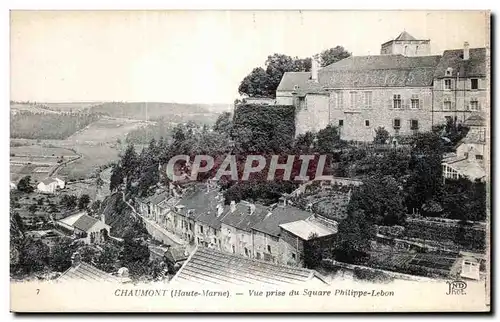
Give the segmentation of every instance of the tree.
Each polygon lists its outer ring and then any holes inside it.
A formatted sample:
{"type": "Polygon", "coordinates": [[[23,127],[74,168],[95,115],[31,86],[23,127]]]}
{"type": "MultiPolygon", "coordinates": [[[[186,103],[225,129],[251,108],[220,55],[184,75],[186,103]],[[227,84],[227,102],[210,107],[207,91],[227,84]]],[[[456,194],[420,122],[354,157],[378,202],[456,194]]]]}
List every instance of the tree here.
{"type": "Polygon", "coordinates": [[[379,225],[398,225],[404,222],[406,214],[406,210],[403,205],[404,198],[402,188],[393,177],[389,176],[381,177],[372,177],[365,181],[364,184],[354,191],[348,206],[348,212],[353,212],[357,210],[362,210],[370,222],[379,225]]]}
{"type": "Polygon", "coordinates": [[[339,143],[340,141],[340,136],[338,128],[330,124],[328,125],[317,133],[316,151],[320,153],[327,154],[331,154],[339,143]]]}
{"type": "Polygon", "coordinates": [[[374,143],[379,144],[384,144],[388,143],[389,136],[389,132],[383,127],[379,127],[375,130],[376,134],[374,139],[374,143]]]}
{"type": "Polygon", "coordinates": [[[305,267],[310,269],[314,269],[319,266],[320,266],[323,258],[322,253],[322,246],[318,239],[317,240],[318,235],[312,232],[308,239],[304,245],[304,263],[305,267]]]}
{"type": "Polygon", "coordinates": [[[96,267],[106,272],[110,273],[116,271],[118,262],[119,249],[111,243],[107,243],[102,247],[102,251],[95,261],[96,267]]]}
{"type": "Polygon", "coordinates": [[[38,209],[37,205],[35,204],[31,204],[28,208],[29,211],[33,214],[35,214],[38,209]]]}
{"type": "Polygon", "coordinates": [[[242,95],[246,94],[250,97],[271,97],[275,95],[274,91],[271,84],[271,80],[269,76],[263,68],[259,67],[253,69],[251,73],[244,78],[240,84],[238,90],[239,94],[242,95]]]}
{"type": "Polygon", "coordinates": [[[21,250],[20,259],[20,264],[23,269],[26,273],[38,272],[46,268],[48,260],[49,253],[49,249],[41,240],[36,240],[28,239],[23,245],[21,250]]]}
{"type": "Polygon", "coordinates": [[[324,67],[334,63],[351,56],[351,53],[346,50],[343,46],[336,46],[336,47],[324,50],[318,56],[321,67],[324,67]]]}
{"type": "Polygon", "coordinates": [[[299,134],[295,140],[294,145],[295,149],[297,153],[307,154],[311,152],[313,145],[315,141],[315,134],[309,131],[303,134],[299,134]]]}
{"type": "Polygon", "coordinates": [[[112,169],[110,180],[110,184],[109,188],[112,192],[117,190],[119,186],[123,183],[124,177],[122,169],[118,164],[115,164],[112,169]]]}
{"type": "Polygon", "coordinates": [[[125,153],[121,159],[121,165],[123,172],[124,176],[127,180],[127,185],[130,185],[133,174],[135,173],[137,169],[138,157],[137,155],[133,144],[129,144],[126,149],[125,153]]]}
{"type": "Polygon", "coordinates": [[[18,182],[17,189],[22,192],[29,193],[33,192],[34,191],[34,187],[31,184],[31,176],[25,176],[18,182]]]}
{"type": "Polygon", "coordinates": [[[442,194],[442,167],[441,163],[444,150],[444,146],[439,134],[430,132],[420,133],[413,138],[413,147],[411,153],[411,159],[409,164],[410,174],[406,185],[407,197],[405,202],[410,212],[413,209],[421,209],[422,205],[429,201],[441,202],[442,194]]]}
{"type": "Polygon", "coordinates": [[[78,208],[81,210],[86,209],[90,202],[90,198],[88,194],[82,194],[79,199],[78,204],[78,208]]]}
{"type": "Polygon", "coordinates": [[[74,195],[62,195],[60,202],[61,206],[71,209],[75,208],[77,205],[78,201],[78,197],[74,195]]]}
{"type": "Polygon", "coordinates": [[[231,113],[227,112],[223,112],[217,119],[215,125],[214,123],[213,130],[216,132],[229,136],[231,135],[232,125],[232,117],[231,113]]]}
{"type": "Polygon", "coordinates": [[[93,213],[97,213],[98,212],[100,208],[102,203],[101,204],[101,200],[96,200],[92,203],[91,207],[91,210],[93,213]]]}
{"type": "Polygon", "coordinates": [[[276,90],[278,87],[285,72],[306,72],[311,70],[311,58],[298,59],[297,57],[293,58],[287,55],[276,53],[272,55],[269,55],[265,63],[266,69],[260,67],[254,68],[250,74],[246,76],[240,84],[239,89],[240,96],[244,94],[253,97],[275,97],[276,90]]]}
{"type": "Polygon", "coordinates": [[[50,266],[54,271],[62,272],[68,269],[72,264],[71,260],[72,254],[76,251],[76,247],[72,244],[71,240],[64,239],[59,241],[54,247],[52,251],[52,254],[49,261],[50,266]]]}
{"type": "Polygon", "coordinates": [[[371,248],[371,241],[375,236],[375,229],[372,222],[368,220],[363,210],[359,209],[353,211],[348,214],[347,218],[340,222],[338,228],[337,239],[335,249],[335,258],[340,261],[351,263],[358,263],[369,256],[369,252],[371,248]]]}

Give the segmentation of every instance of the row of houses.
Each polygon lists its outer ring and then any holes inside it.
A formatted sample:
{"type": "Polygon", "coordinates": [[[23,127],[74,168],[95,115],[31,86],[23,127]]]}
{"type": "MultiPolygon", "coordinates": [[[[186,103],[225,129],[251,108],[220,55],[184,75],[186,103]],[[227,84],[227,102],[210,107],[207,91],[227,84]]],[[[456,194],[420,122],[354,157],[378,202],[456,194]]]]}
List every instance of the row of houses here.
{"type": "Polygon", "coordinates": [[[381,45],[380,55],[352,56],[320,68],[313,57],[311,72],[285,72],[276,91],[275,105],[293,105],[296,109],[296,135],[310,131],[315,132],[331,124],[339,127],[343,140],[372,141],[375,135],[375,128],[384,127],[392,136],[411,135],[418,131],[430,131],[433,125],[441,124],[450,119],[463,122],[472,115],[480,114],[487,116],[489,105],[489,78],[487,65],[489,54],[486,48],[469,48],[467,41],[461,49],[445,50],[442,55],[430,55],[430,40],[417,39],[405,31],[395,38],[381,45]]]}
{"type": "Polygon", "coordinates": [[[206,184],[200,184],[185,192],[182,197],[172,196],[167,192],[162,192],[148,198],[138,201],[138,209],[144,217],[155,222],[188,243],[207,247],[232,254],[240,255],[248,258],[267,261],[273,263],[300,267],[304,265],[304,247],[310,240],[319,238],[323,239],[334,238],[337,231],[337,223],[291,205],[287,198],[283,197],[279,203],[269,207],[244,201],[236,202],[232,201],[229,205],[225,205],[223,195],[219,190],[215,181],[210,181],[206,184]]]}

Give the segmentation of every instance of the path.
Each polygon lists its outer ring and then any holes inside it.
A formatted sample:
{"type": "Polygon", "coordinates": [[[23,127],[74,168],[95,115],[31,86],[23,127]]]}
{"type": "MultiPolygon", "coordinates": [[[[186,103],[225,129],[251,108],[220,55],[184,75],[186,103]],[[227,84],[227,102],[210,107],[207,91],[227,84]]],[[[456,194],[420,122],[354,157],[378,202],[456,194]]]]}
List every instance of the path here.
{"type": "Polygon", "coordinates": [[[159,225],[155,222],[146,218],[136,211],[134,207],[127,201],[125,197],[125,192],[121,191],[123,201],[129,206],[133,213],[134,218],[141,218],[145,224],[147,230],[150,235],[154,238],[161,241],[167,245],[176,246],[185,245],[186,241],[168,231],[164,228],[159,225]]]}

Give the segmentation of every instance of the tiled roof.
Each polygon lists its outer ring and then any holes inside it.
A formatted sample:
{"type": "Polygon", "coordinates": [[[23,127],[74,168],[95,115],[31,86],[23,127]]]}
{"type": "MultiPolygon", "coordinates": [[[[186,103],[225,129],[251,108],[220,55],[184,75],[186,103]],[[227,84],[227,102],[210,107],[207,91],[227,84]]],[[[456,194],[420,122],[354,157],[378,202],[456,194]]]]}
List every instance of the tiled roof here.
{"type": "Polygon", "coordinates": [[[486,126],[486,122],[485,118],[478,114],[474,115],[472,115],[464,121],[464,125],[469,127],[470,126],[486,126]]]}
{"type": "Polygon", "coordinates": [[[304,220],[314,214],[295,207],[289,206],[278,206],[265,216],[264,220],[263,220],[251,228],[255,229],[255,230],[269,234],[273,236],[279,236],[280,230],[280,225],[283,224],[299,220],[304,220]]]}
{"type": "Polygon", "coordinates": [[[47,178],[41,181],[41,182],[45,184],[46,185],[48,185],[52,183],[57,183],[57,180],[56,180],[52,178],[47,178]]]}
{"type": "Polygon", "coordinates": [[[281,285],[307,283],[327,284],[324,280],[317,272],[307,269],[288,266],[281,266],[262,261],[227,253],[204,247],[198,247],[173,278],[171,283],[192,283],[205,285],[209,284],[258,285],[259,287],[265,285],[281,285]]]}
{"type": "Polygon", "coordinates": [[[171,247],[167,250],[166,254],[167,258],[171,259],[174,263],[177,262],[186,260],[189,256],[189,253],[187,253],[186,247],[180,246],[178,247],[171,247]]]}
{"type": "Polygon", "coordinates": [[[85,211],[80,211],[76,213],[64,218],[58,221],[61,223],[69,226],[73,226],[76,221],[82,216],[85,214],[85,211]]]}
{"type": "Polygon", "coordinates": [[[303,220],[292,222],[280,225],[280,227],[305,241],[309,240],[311,235],[314,234],[319,238],[335,234],[337,231],[330,228],[318,222],[309,221],[303,220]]]}
{"type": "Polygon", "coordinates": [[[431,86],[433,81],[434,70],[439,61],[440,56],[406,57],[402,55],[382,55],[378,56],[352,56],[327,66],[319,71],[319,82],[326,88],[346,88],[369,87],[402,87],[431,86]]]}
{"type": "Polygon", "coordinates": [[[83,231],[87,231],[99,221],[98,219],[91,217],[85,214],[83,214],[74,222],[73,226],[78,229],[83,231]]]}
{"type": "Polygon", "coordinates": [[[405,31],[404,31],[394,40],[399,41],[407,41],[418,40],[415,38],[411,35],[405,31]]]}
{"type": "Polygon", "coordinates": [[[471,48],[469,51],[469,60],[463,60],[463,49],[447,50],[444,51],[443,56],[436,68],[434,76],[437,78],[442,78],[447,77],[446,72],[448,68],[452,68],[453,77],[456,77],[457,72],[459,72],[461,77],[485,77],[487,73],[486,62],[486,48],[471,48]]]}
{"type": "Polygon", "coordinates": [[[220,194],[217,189],[206,190],[205,185],[200,185],[195,191],[189,194],[181,200],[178,204],[184,206],[180,211],[180,214],[186,217],[194,219],[215,229],[220,229],[221,223],[217,210],[217,204],[223,204],[223,200],[218,200],[220,194]]]}
{"type": "Polygon", "coordinates": [[[70,268],[60,276],[57,280],[63,282],[71,282],[75,281],[82,282],[80,281],[89,282],[100,282],[98,283],[107,282],[112,282],[116,283],[120,280],[112,275],[98,269],[91,265],[84,262],[82,262],[75,266],[70,268]]]}
{"type": "Polygon", "coordinates": [[[236,209],[233,213],[230,208],[226,213],[221,216],[221,222],[232,227],[250,232],[252,227],[256,224],[260,222],[265,218],[268,213],[267,208],[261,205],[257,204],[249,204],[244,202],[240,202],[236,205],[236,209]],[[249,207],[254,207],[253,211],[250,215],[249,211],[249,207]]]}
{"type": "Polygon", "coordinates": [[[311,81],[311,72],[286,72],[283,76],[279,85],[276,91],[290,91],[294,92],[298,94],[315,93],[322,92],[322,86],[316,81],[311,81]]]}

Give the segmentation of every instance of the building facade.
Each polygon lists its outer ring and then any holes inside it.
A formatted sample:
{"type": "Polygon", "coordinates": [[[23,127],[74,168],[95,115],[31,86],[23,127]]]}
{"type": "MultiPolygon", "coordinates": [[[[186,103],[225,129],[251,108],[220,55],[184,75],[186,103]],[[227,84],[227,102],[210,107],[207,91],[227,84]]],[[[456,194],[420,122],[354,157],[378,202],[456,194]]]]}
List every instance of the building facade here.
{"type": "MultiPolygon", "coordinates": [[[[330,124],[338,126],[342,140],[353,141],[373,141],[377,128],[382,127],[394,137],[411,135],[417,132],[430,131],[434,125],[441,124],[450,118],[462,122],[474,113],[484,111],[489,105],[487,94],[489,86],[486,71],[486,48],[469,49],[467,42],[462,49],[444,51],[443,55],[430,55],[430,40],[417,40],[405,31],[395,39],[383,44],[381,48],[381,55],[361,56],[352,56],[322,68],[312,68],[310,72],[288,72],[284,74],[276,92],[276,100],[278,105],[294,105],[296,109],[296,135],[302,134],[308,131],[316,132],[330,124]]],[[[318,63],[313,60],[313,67],[318,63]]]]}

